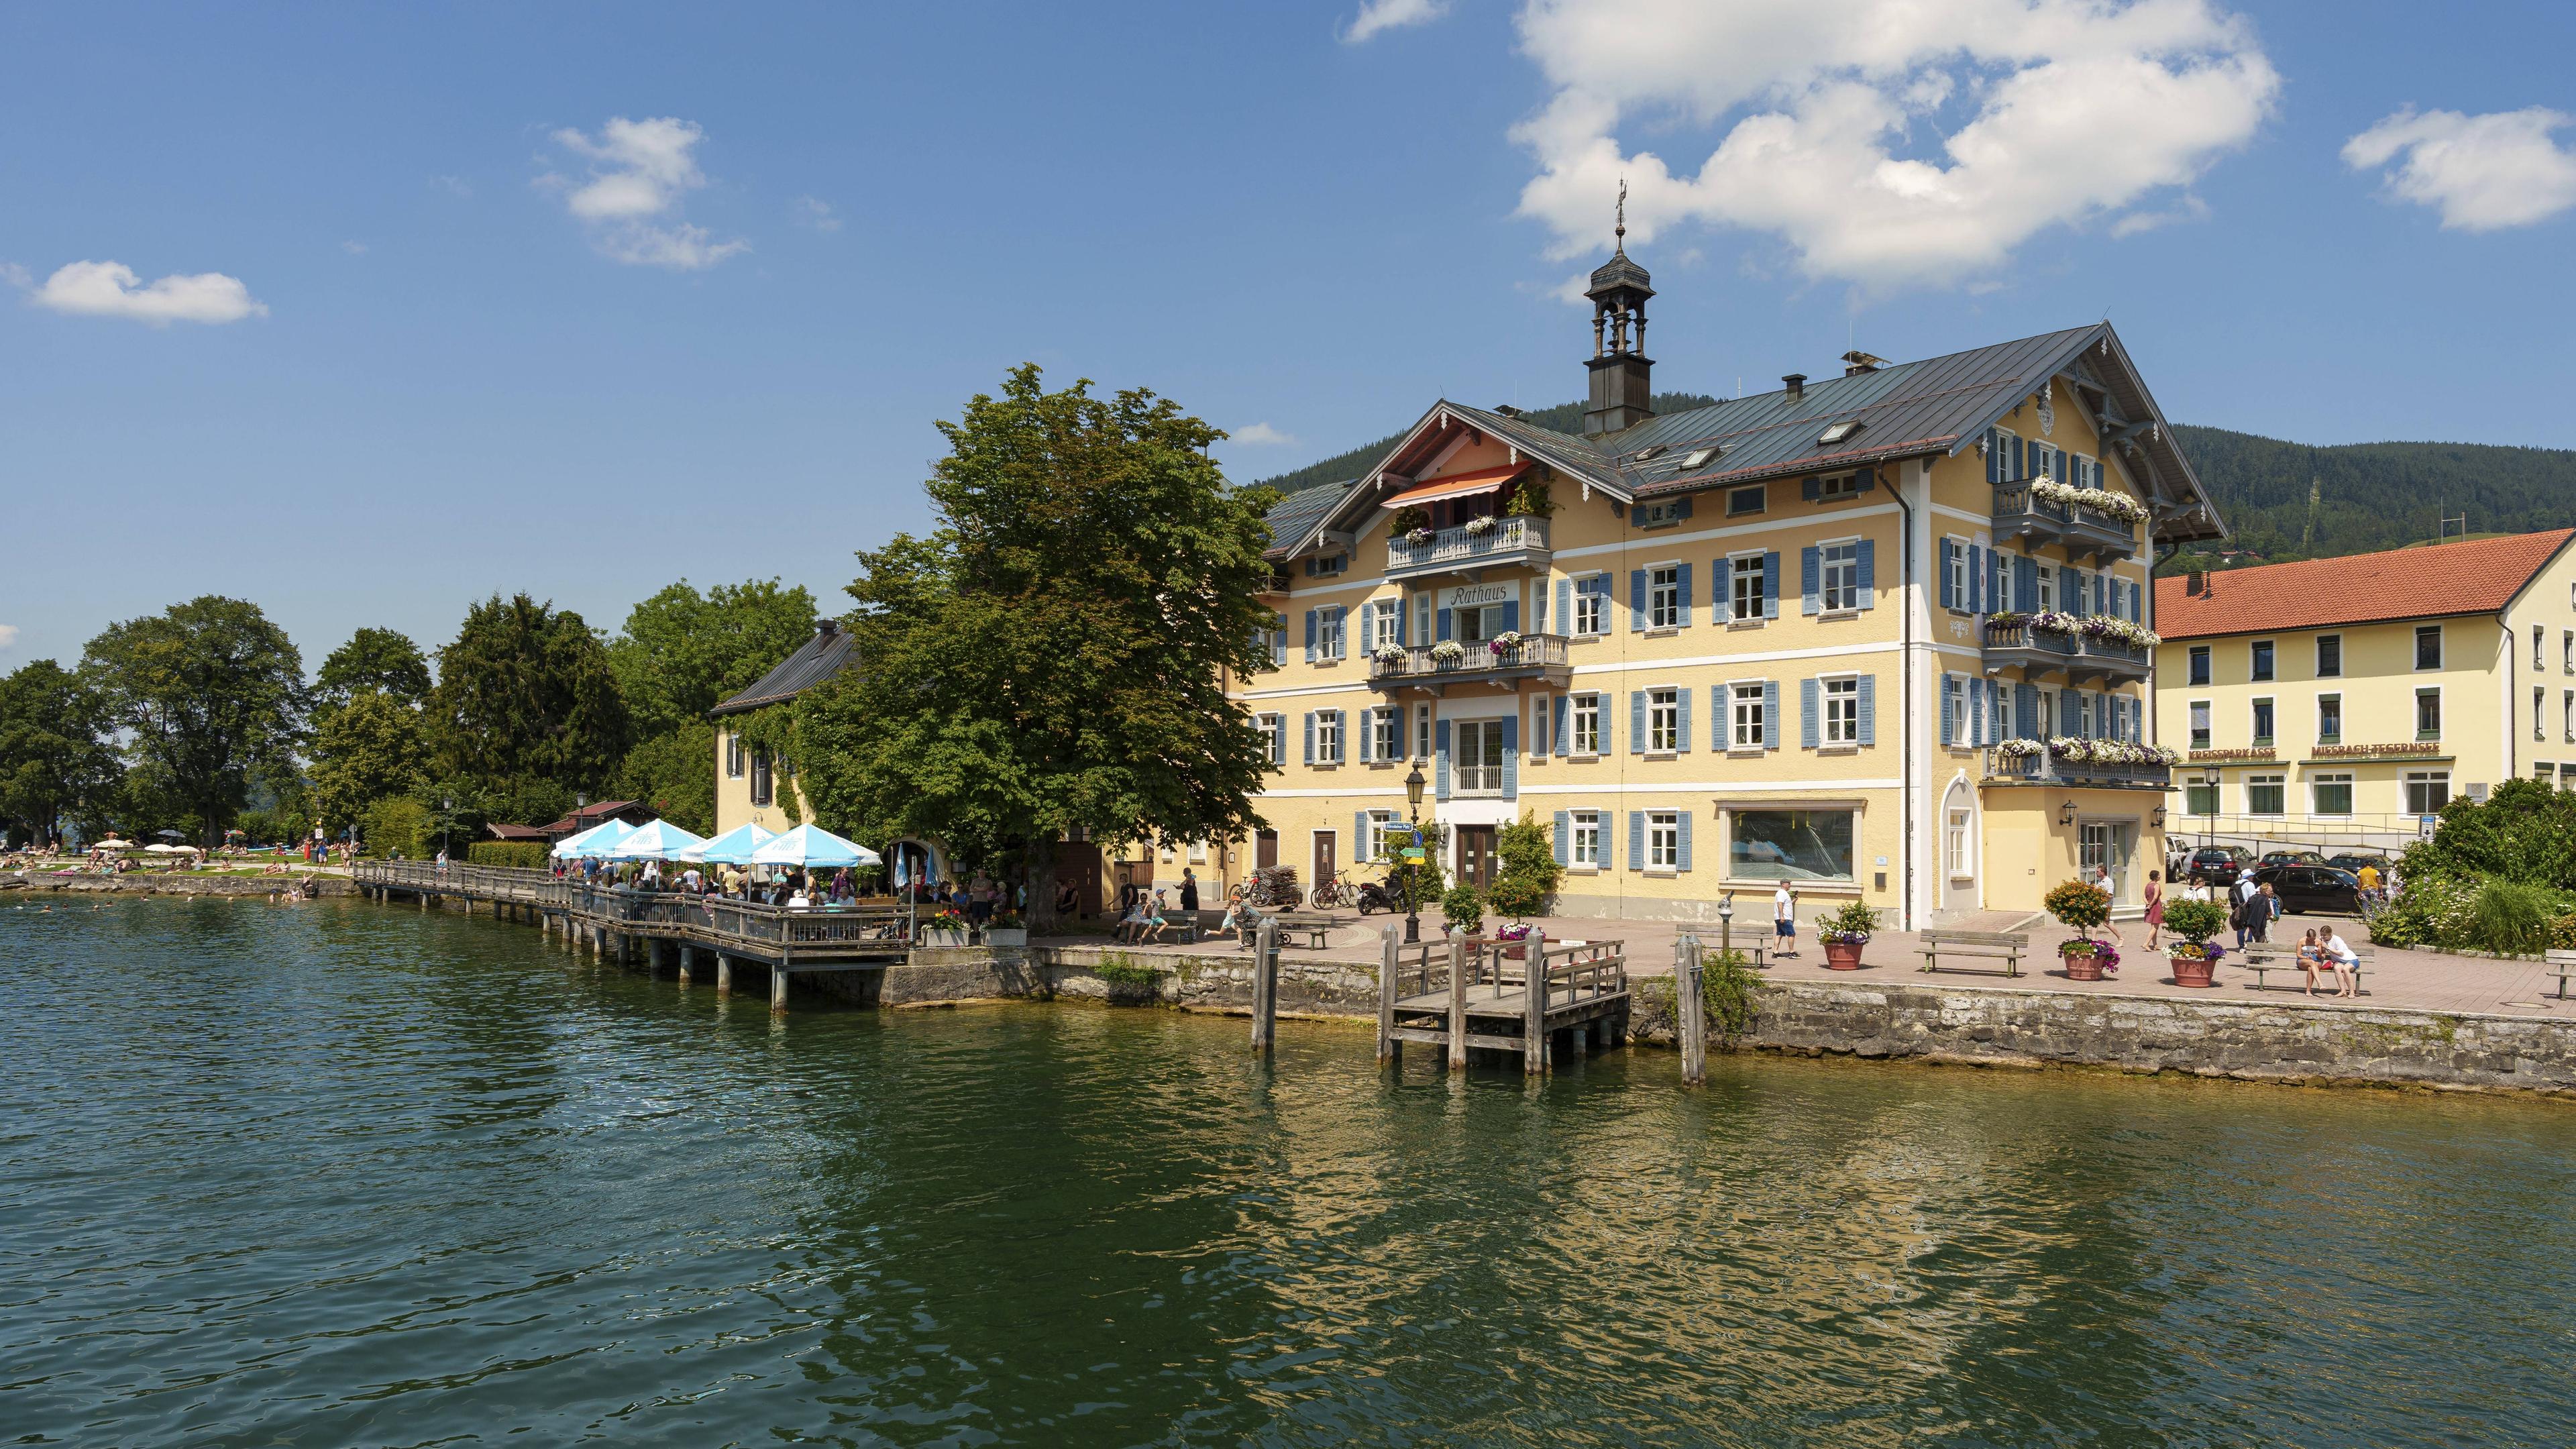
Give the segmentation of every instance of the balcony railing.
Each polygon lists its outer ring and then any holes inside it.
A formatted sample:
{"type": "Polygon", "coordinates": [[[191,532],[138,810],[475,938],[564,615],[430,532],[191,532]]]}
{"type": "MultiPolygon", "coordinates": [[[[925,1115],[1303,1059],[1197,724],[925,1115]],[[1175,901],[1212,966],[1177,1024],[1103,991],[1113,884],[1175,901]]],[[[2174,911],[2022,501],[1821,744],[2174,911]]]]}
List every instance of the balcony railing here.
{"type": "Polygon", "coordinates": [[[1499,796],[1503,789],[1503,771],[1501,765],[1462,765],[1455,768],[1452,790],[1453,796],[1499,796]]]}
{"type": "Polygon", "coordinates": [[[1570,681],[1569,640],[1563,635],[1531,633],[1516,644],[1499,650],[1484,642],[1460,643],[1453,648],[1439,644],[1410,646],[1371,655],[1369,684],[1380,689],[1484,679],[1504,683],[1536,677],[1558,685],[1570,681]]]}
{"type": "Polygon", "coordinates": [[[2072,552],[2090,553],[2095,559],[2134,557],[2138,549],[2137,525],[2086,506],[2053,501],[2039,496],[2030,480],[1996,486],[1992,513],[1997,536],[2012,535],[2060,541],[2072,552]]]}
{"type": "Polygon", "coordinates": [[[2166,790],[2170,785],[2170,765],[2059,759],[2043,751],[2030,754],[2008,754],[1991,747],[1984,752],[1984,776],[1990,781],[2005,783],[2112,786],[2166,790]]]}
{"type": "Polygon", "coordinates": [[[2143,679],[2152,673],[2152,657],[2146,646],[2115,638],[2034,628],[2027,621],[2003,622],[1988,620],[1982,635],[1991,666],[2021,665],[2027,672],[2065,672],[2070,678],[2143,679]]]}
{"type": "Polygon", "coordinates": [[[1532,516],[1512,516],[1493,519],[1489,527],[1475,531],[1464,525],[1434,530],[1429,538],[1417,544],[1400,535],[1389,537],[1387,571],[1392,576],[1499,566],[1545,567],[1550,558],[1548,520],[1532,516]]]}

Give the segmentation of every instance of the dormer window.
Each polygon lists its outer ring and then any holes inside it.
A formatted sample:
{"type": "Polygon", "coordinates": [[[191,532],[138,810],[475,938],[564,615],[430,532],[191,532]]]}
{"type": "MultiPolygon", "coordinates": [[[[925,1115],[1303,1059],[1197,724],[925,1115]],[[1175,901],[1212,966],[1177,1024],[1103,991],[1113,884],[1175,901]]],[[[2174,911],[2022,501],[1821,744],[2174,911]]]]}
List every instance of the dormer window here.
{"type": "Polygon", "coordinates": [[[1676,524],[1690,517],[1692,512],[1689,498],[1681,498],[1645,504],[1640,522],[1642,527],[1651,528],[1676,524]]]}
{"type": "Polygon", "coordinates": [[[1860,430],[1863,425],[1859,420],[1847,420],[1832,424],[1824,429],[1816,440],[1820,446],[1838,444],[1850,438],[1860,430]]]}
{"type": "Polygon", "coordinates": [[[1346,572],[1350,561],[1348,554],[1310,558],[1306,564],[1306,575],[1317,578],[1337,576],[1346,572]]]}

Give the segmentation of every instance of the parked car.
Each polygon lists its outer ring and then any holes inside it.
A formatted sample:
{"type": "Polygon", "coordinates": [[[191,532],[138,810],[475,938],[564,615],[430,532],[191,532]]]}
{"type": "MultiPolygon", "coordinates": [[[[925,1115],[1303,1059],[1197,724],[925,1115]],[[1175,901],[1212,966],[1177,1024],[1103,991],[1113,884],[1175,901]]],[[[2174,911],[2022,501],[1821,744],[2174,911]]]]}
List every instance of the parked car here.
{"type": "Polygon", "coordinates": [[[2384,880],[2391,870],[2391,862],[2384,856],[2355,853],[2349,853],[2330,858],[2326,864],[2334,868],[2357,873],[2365,864],[2376,868],[2384,880]]]}
{"type": "Polygon", "coordinates": [[[2206,847],[2192,851],[2184,867],[2185,879],[2193,885],[2225,885],[2233,883],[2242,870],[2252,866],[2251,858],[2244,853],[2228,847],[2206,847]]]}
{"type": "Polygon", "coordinates": [[[2269,852],[2262,857],[2260,864],[2265,866],[2306,864],[2311,865],[2326,865],[2330,863],[2325,856],[2316,851],[2283,849],[2269,852]]]}
{"type": "Polygon", "coordinates": [[[2287,915],[2312,911],[2353,914],[2359,911],[2359,883],[2353,873],[2323,865],[2289,864],[2260,867],[2255,873],[2257,884],[2271,884],[2287,915]]]}

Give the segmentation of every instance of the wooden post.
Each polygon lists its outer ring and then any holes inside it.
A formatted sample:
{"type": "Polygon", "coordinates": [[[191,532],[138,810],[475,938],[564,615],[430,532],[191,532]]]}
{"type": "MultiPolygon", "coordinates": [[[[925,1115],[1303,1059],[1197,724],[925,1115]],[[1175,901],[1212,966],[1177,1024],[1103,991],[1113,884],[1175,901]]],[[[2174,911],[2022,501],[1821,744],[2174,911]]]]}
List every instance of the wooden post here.
{"type": "Polygon", "coordinates": [[[1524,946],[1524,1075],[1544,1075],[1549,1069],[1547,1033],[1545,1029],[1546,971],[1543,958],[1524,946]]]}
{"type": "Polygon", "coordinates": [[[1464,1070],[1467,1065],[1466,953],[1464,939],[1453,934],[1448,940],[1449,962],[1448,1044],[1447,1065],[1452,1070],[1464,1070]]]}
{"type": "Polygon", "coordinates": [[[771,984],[771,1008],[773,1013],[783,1015],[787,1009],[788,984],[789,974],[783,965],[774,965],[770,968],[771,984]]]}
{"type": "Polygon", "coordinates": [[[1276,991],[1278,968],[1278,926],[1275,919],[1264,917],[1257,935],[1253,988],[1253,1021],[1251,1031],[1251,1048],[1255,1053],[1269,1054],[1275,1049],[1276,991]]]}
{"type": "Polygon", "coordinates": [[[717,967],[716,990],[719,995],[728,995],[732,992],[733,978],[733,957],[720,951],[717,956],[717,967]]]}
{"type": "Polygon", "coordinates": [[[1676,938],[1674,973],[1676,996],[1677,1032],[1682,1053],[1684,1081],[1690,1085],[1704,1082],[1706,1045],[1699,942],[1695,935],[1685,933],[1676,938]]]}
{"type": "Polygon", "coordinates": [[[1402,1043],[1394,1039],[1394,1019],[1401,948],[1400,934],[1397,927],[1390,925],[1383,930],[1380,974],[1378,1056],[1379,1062],[1401,1065],[1402,1043]]]}

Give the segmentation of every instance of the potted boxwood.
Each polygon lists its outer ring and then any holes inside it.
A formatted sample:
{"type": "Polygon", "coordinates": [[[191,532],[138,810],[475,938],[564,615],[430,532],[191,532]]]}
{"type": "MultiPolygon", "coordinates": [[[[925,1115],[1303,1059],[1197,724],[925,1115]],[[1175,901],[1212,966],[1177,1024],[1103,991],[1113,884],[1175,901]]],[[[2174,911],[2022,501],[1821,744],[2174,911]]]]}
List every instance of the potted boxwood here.
{"type": "Polygon", "coordinates": [[[1003,911],[995,914],[984,930],[985,943],[990,946],[1004,946],[1023,947],[1029,943],[1026,919],[1015,911],[1003,911]]]}
{"type": "Polygon", "coordinates": [[[2211,987],[2214,969],[2226,949],[2214,939],[2226,926],[2227,909],[2214,901],[2184,900],[2167,903],[2162,925],[2176,937],[2168,953],[2175,985],[2189,987],[2211,987]]]}
{"type": "Polygon", "coordinates": [[[934,948],[963,947],[968,944],[969,923],[966,917],[952,909],[945,908],[919,919],[920,944],[934,948]]]}
{"type": "Polygon", "coordinates": [[[2108,923],[2110,902],[2107,891],[2079,879],[2070,879],[2053,888],[2043,899],[2043,907],[2062,924],[2078,932],[2076,938],[2060,945],[2061,959],[2070,981],[2101,981],[2105,970],[2116,967],[2118,956],[2109,943],[2091,939],[2089,931],[2108,923]]]}
{"type": "Polygon", "coordinates": [[[1471,946],[1480,944],[1484,907],[1483,898],[1473,886],[1462,883],[1453,886],[1441,896],[1440,905],[1445,924],[1451,936],[1467,940],[1471,946]]]}
{"type": "Polygon", "coordinates": [[[1855,899],[1835,911],[1819,916],[1817,920],[1819,939],[1823,943],[1829,970],[1856,970],[1860,968],[1860,952],[1881,924],[1881,912],[1855,899]]]}

